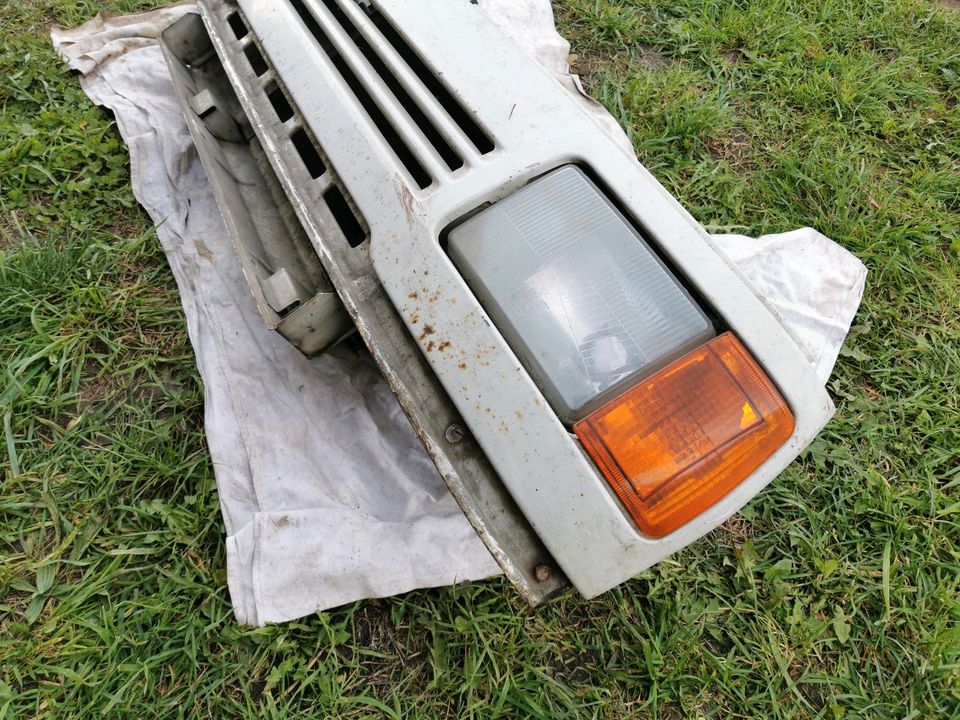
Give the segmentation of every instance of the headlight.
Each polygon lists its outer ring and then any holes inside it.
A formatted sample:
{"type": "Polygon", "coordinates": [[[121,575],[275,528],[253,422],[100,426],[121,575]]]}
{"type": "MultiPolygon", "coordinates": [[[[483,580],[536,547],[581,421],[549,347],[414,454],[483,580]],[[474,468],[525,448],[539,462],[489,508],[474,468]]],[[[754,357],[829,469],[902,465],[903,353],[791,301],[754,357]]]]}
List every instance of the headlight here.
{"type": "Polygon", "coordinates": [[[761,465],[792,433],[795,422],[781,395],[732,332],[717,336],[706,314],[632,226],[579,168],[568,166],[551,173],[469,219],[450,233],[448,253],[561,419],[573,424],[573,430],[642,533],[652,537],[666,536],[717,502],[761,465]]]}
{"type": "Polygon", "coordinates": [[[471,218],[450,232],[448,254],[560,417],[569,423],[579,420],[633,382],[708,340],[715,334],[708,318],[639,234],[579,168],[568,165],[540,179],[471,218]]]}

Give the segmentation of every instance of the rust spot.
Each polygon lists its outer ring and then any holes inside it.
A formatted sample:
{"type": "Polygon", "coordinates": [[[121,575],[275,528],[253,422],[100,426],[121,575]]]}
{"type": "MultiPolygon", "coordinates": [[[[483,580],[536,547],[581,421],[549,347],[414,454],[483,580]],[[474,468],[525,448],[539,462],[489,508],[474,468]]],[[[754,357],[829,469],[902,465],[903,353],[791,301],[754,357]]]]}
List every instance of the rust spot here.
{"type": "Polygon", "coordinates": [[[435,333],[435,330],[432,325],[426,324],[419,338],[422,342],[426,337],[435,333]]]}
{"type": "Polygon", "coordinates": [[[408,295],[408,299],[412,299],[414,300],[418,299],[418,294],[416,291],[412,292],[408,295]]]}
{"type": "Polygon", "coordinates": [[[467,365],[466,363],[462,362],[461,361],[458,365],[459,369],[464,370],[466,370],[468,366],[467,365]]]}
{"type": "Polygon", "coordinates": [[[428,344],[426,348],[427,353],[428,352],[432,352],[435,347],[435,343],[431,340],[428,344]]]}
{"type": "Polygon", "coordinates": [[[442,352],[446,350],[447,348],[451,347],[452,343],[449,341],[444,341],[439,344],[438,349],[442,352]]]}
{"type": "Polygon", "coordinates": [[[411,318],[411,323],[415,325],[419,323],[420,317],[418,312],[415,312],[411,318]]]}
{"type": "Polygon", "coordinates": [[[516,411],[516,416],[519,422],[523,422],[524,418],[524,414],[520,410],[516,411]]]}

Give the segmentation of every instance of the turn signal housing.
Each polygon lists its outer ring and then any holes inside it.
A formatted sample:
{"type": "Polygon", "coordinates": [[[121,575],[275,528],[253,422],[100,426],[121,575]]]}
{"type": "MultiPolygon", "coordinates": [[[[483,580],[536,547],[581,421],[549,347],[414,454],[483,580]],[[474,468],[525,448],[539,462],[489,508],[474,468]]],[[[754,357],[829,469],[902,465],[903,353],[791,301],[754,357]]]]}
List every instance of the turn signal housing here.
{"type": "Polygon", "coordinates": [[[794,430],[794,418],[781,395],[737,338],[729,331],[696,349],[646,379],[577,424],[574,431],[643,534],[659,538],[673,532],[722,499],[785,443],[794,430]]]}

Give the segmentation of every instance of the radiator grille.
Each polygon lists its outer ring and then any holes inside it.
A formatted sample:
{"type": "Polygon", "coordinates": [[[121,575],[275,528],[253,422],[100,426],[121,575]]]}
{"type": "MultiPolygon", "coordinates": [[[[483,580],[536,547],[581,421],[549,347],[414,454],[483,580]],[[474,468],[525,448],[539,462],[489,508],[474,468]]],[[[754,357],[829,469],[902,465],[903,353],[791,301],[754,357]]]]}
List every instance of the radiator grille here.
{"type": "Polygon", "coordinates": [[[301,0],[290,0],[291,5],[324,51],[386,141],[421,189],[429,188],[433,179],[381,109],[331,40],[329,36],[311,12],[301,0]]]}
{"type": "Polygon", "coordinates": [[[276,114],[276,119],[281,125],[281,138],[290,145],[302,162],[306,172],[312,180],[317,181],[323,201],[347,242],[353,247],[361,245],[368,237],[367,226],[338,176],[331,169],[331,165],[322,148],[302,121],[302,117],[292,100],[279,82],[270,63],[254,41],[239,10],[234,10],[226,19],[254,76],[260,80],[260,84],[254,83],[250,88],[257,88],[276,114]]]}
{"type": "Polygon", "coordinates": [[[375,5],[364,3],[355,6],[352,0],[287,0],[293,8],[381,135],[421,190],[433,185],[434,179],[416,141],[410,141],[403,131],[412,125],[451,173],[465,166],[464,151],[484,155],[496,149],[493,141],[476,120],[375,5]],[[400,116],[375,98],[375,94],[350,62],[362,58],[402,111],[400,116]],[[337,43],[337,37],[348,39],[349,48],[337,43]]]}
{"type": "Polygon", "coordinates": [[[435,72],[431,69],[397,29],[390,23],[374,5],[368,4],[363,6],[374,24],[402,58],[467,137],[478,152],[482,154],[487,154],[495,149],[494,143],[472,115],[444,84],[435,72]]]}

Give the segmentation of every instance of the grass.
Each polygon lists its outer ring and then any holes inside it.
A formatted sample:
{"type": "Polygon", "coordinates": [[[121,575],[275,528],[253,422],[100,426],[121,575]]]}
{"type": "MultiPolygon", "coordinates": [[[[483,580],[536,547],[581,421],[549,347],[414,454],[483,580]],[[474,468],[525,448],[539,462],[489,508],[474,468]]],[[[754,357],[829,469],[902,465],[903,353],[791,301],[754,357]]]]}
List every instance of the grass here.
{"type": "Polygon", "coordinates": [[[223,531],[202,430],[202,395],[172,277],[150,227],[130,192],[126,154],[111,119],[90,104],[49,47],[47,24],[75,25],[102,9],[126,11],[149,5],[128,0],[23,0],[0,8],[0,405],[3,484],[0,488],[0,717],[200,717],[875,718],[960,717],[960,309],[960,9],[934,2],[846,0],[567,0],[556,7],[590,89],[626,125],[644,163],[710,228],[757,234],[811,224],[859,255],[872,271],[865,300],[829,388],[838,405],[838,415],[806,454],[723,529],[592,603],[568,596],[535,613],[525,608],[504,580],[362,603],[282,626],[248,630],[233,623],[226,590],[223,531]]]}

